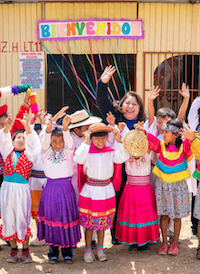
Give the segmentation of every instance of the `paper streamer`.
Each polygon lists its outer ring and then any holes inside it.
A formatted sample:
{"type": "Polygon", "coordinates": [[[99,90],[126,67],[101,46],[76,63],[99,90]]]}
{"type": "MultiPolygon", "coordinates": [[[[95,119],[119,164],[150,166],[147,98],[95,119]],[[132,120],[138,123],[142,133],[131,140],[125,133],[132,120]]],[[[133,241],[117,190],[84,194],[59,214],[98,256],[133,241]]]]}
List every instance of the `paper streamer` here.
{"type": "MultiPolygon", "coordinates": [[[[113,82],[113,84],[115,88],[118,98],[119,101],[120,99],[120,98],[117,86],[113,75],[112,74],[111,78],[113,82]]],[[[108,56],[106,56],[108,66],[110,66],[109,59],[108,61],[108,56]]]]}
{"type": "Polygon", "coordinates": [[[92,50],[90,39],[89,41],[88,39],[90,50],[92,62],[94,68],[94,72],[96,84],[98,83],[97,75],[94,61],[92,50]]]}
{"type": "Polygon", "coordinates": [[[103,72],[104,71],[103,64],[100,53],[98,45],[98,41],[96,40],[97,47],[98,51],[99,60],[102,71],[103,72]]]}

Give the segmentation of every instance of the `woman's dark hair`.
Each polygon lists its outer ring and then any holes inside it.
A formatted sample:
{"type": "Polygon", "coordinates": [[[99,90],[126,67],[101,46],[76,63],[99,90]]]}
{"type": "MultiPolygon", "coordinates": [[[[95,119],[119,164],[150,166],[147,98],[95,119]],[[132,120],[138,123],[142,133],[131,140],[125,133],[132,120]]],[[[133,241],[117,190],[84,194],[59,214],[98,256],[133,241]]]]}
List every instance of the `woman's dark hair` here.
{"type": "Polygon", "coordinates": [[[24,133],[25,131],[25,129],[20,129],[16,131],[15,131],[12,137],[13,142],[14,141],[16,137],[19,133],[24,133]]]}
{"type": "Polygon", "coordinates": [[[139,121],[146,121],[147,117],[145,112],[144,109],[142,99],[140,96],[140,95],[133,91],[130,91],[124,95],[120,101],[117,100],[113,102],[113,105],[115,109],[122,113],[122,105],[126,99],[128,99],[129,96],[137,98],[136,99],[136,100],[140,107],[140,110],[137,118],[138,118],[139,121]]]}
{"type": "Polygon", "coordinates": [[[63,130],[62,126],[56,126],[55,130],[54,128],[52,132],[51,131],[51,136],[52,136],[61,137],[59,136],[63,137],[63,130]]]}
{"type": "Polygon", "coordinates": [[[171,117],[172,119],[176,119],[176,115],[174,111],[168,108],[164,107],[159,109],[158,110],[156,114],[156,117],[166,118],[167,117],[171,117]]]}
{"type": "Polygon", "coordinates": [[[34,129],[37,133],[38,130],[42,130],[42,128],[41,124],[37,123],[35,124],[34,125],[34,129]]]}
{"type": "Polygon", "coordinates": [[[0,118],[5,117],[6,117],[7,119],[8,115],[9,114],[5,113],[1,115],[0,114],[0,118]]]}
{"type": "Polygon", "coordinates": [[[90,136],[91,139],[93,136],[98,137],[107,136],[108,134],[108,132],[95,132],[97,133],[92,133],[90,136]]]}
{"type": "MultiPolygon", "coordinates": [[[[179,128],[179,129],[183,128],[183,126],[180,120],[176,119],[171,119],[173,120],[169,120],[167,123],[167,124],[175,126],[179,128]]],[[[181,135],[179,134],[176,139],[175,141],[175,145],[178,149],[181,145],[182,143],[181,135]]]]}

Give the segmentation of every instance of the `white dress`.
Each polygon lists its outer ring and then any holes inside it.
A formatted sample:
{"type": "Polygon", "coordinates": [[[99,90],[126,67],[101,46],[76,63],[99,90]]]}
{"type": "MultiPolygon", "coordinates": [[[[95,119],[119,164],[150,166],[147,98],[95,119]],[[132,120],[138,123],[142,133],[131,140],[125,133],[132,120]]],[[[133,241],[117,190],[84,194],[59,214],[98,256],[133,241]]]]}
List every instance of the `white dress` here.
{"type": "MultiPolygon", "coordinates": [[[[28,227],[29,227],[31,218],[31,204],[30,187],[28,183],[13,182],[8,182],[4,180],[2,184],[1,193],[1,210],[3,226],[2,233],[2,239],[6,240],[15,239],[19,242],[24,242],[26,237],[30,235],[28,227]]],[[[25,132],[25,154],[29,160],[29,161],[33,162],[36,160],[41,149],[41,146],[39,138],[35,131],[31,131],[31,133],[27,135],[25,132]]],[[[2,129],[0,132],[0,150],[5,161],[13,149],[12,141],[10,132],[6,133],[2,129]]]]}

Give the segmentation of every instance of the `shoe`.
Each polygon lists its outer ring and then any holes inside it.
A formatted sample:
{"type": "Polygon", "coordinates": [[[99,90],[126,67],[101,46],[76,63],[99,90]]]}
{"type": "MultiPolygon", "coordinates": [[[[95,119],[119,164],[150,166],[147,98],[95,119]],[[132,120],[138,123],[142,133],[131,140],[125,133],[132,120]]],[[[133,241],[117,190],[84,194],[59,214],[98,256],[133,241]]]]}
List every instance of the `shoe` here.
{"type": "Polygon", "coordinates": [[[91,247],[93,249],[97,248],[96,247],[96,241],[94,240],[92,240],[91,247]]]}
{"type": "Polygon", "coordinates": [[[10,242],[8,241],[6,241],[7,244],[10,248],[10,242]]]}
{"type": "Polygon", "coordinates": [[[30,242],[30,245],[35,246],[41,246],[45,245],[45,240],[39,241],[37,237],[36,239],[30,242]]]}
{"type": "Polygon", "coordinates": [[[158,254],[161,255],[167,255],[168,253],[168,245],[163,243],[162,244],[158,250],[158,254]]]}
{"type": "Polygon", "coordinates": [[[29,250],[25,251],[22,253],[22,262],[25,263],[31,263],[32,262],[32,258],[30,254],[29,250]]]}
{"type": "Polygon", "coordinates": [[[177,256],[179,252],[179,248],[175,242],[173,242],[170,246],[168,250],[168,255],[170,255],[177,256]]]}
{"type": "Polygon", "coordinates": [[[137,245],[133,244],[134,245],[130,245],[128,251],[128,252],[133,254],[137,253],[138,250],[137,245]]]}
{"type": "Polygon", "coordinates": [[[197,250],[196,258],[199,259],[200,259],[200,252],[198,252],[200,249],[199,247],[197,250]]]}
{"type": "Polygon", "coordinates": [[[56,257],[50,257],[48,262],[51,264],[55,264],[58,263],[58,258],[56,257]]]}
{"type": "Polygon", "coordinates": [[[120,242],[119,244],[118,239],[114,238],[112,240],[112,244],[115,245],[120,245],[120,242]]]}
{"type": "Polygon", "coordinates": [[[139,250],[145,253],[149,253],[150,251],[150,249],[148,245],[146,245],[148,244],[144,245],[140,247],[139,246],[139,250]]]}
{"type": "Polygon", "coordinates": [[[95,258],[93,253],[91,252],[86,252],[83,257],[84,262],[87,263],[91,263],[96,260],[95,259],[95,258]]]}
{"type": "Polygon", "coordinates": [[[198,234],[192,231],[192,233],[190,237],[190,239],[198,239],[198,234]]]}
{"type": "Polygon", "coordinates": [[[68,264],[72,264],[73,262],[72,258],[70,256],[66,256],[65,258],[64,256],[64,263],[68,264]]]}
{"type": "Polygon", "coordinates": [[[11,251],[7,259],[7,262],[13,263],[17,263],[18,259],[17,254],[18,256],[18,251],[16,250],[11,250],[11,251]]]}
{"type": "Polygon", "coordinates": [[[97,256],[100,262],[106,261],[107,260],[107,256],[104,252],[103,249],[97,252],[97,256]]]}

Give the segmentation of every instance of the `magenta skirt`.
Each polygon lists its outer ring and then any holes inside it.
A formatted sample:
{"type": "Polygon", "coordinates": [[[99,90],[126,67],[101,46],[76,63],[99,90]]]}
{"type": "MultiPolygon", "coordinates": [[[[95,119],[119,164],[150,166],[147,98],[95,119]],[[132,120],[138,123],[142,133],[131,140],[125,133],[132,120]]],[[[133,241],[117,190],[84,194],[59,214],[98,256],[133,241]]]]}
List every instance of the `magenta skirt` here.
{"type": "Polygon", "coordinates": [[[117,214],[116,233],[115,232],[116,237],[120,243],[129,245],[136,244],[140,246],[150,243],[156,243],[159,238],[159,231],[157,211],[155,194],[151,184],[150,183],[150,176],[128,176],[126,185],[123,192],[121,197],[117,214]]]}

